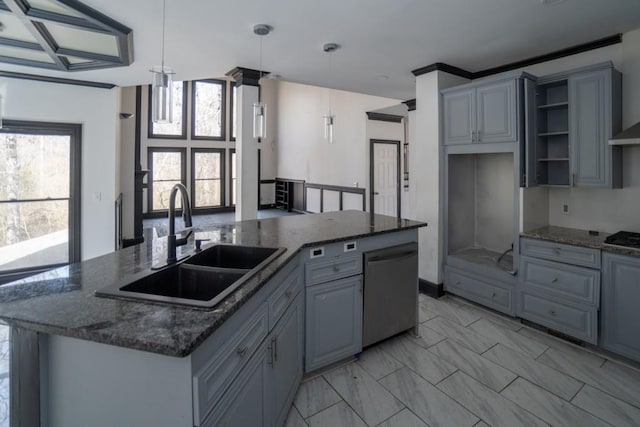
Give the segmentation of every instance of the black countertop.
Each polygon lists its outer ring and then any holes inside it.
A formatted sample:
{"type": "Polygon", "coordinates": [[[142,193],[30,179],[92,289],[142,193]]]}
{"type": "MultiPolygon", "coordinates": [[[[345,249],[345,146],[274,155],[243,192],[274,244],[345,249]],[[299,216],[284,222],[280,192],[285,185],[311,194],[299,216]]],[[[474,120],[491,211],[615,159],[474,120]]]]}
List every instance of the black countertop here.
{"type": "MultiPolygon", "coordinates": [[[[66,336],[183,358],[191,353],[253,295],[283,266],[304,247],[422,227],[424,223],[355,211],[337,212],[274,218],[200,227],[195,234],[197,238],[209,238],[213,242],[286,248],[286,252],[268,265],[211,310],[98,297],[93,294],[97,289],[117,283],[126,277],[149,269],[153,262],[163,258],[167,238],[156,239],[133,247],[37,275],[0,287],[0,319],[10,324],[43,333],[66,336]]],[[[178,253],[192,253],[193,247],[193,235],[188,245],[178,248],[178,253]]]]}
{"type": "Polygon", "coordinates": [[[638,249],[609,245],[605,243],[605,239],[611,234],[600,232],[596,235],[592,235],[589,231],[585,230],[554,226],[547,226],[522,233],[521,236],[540,240],[544,240],[553,242],[602,250],[619,254],[635,256],[640,256],[640,250],[638,249]]]}

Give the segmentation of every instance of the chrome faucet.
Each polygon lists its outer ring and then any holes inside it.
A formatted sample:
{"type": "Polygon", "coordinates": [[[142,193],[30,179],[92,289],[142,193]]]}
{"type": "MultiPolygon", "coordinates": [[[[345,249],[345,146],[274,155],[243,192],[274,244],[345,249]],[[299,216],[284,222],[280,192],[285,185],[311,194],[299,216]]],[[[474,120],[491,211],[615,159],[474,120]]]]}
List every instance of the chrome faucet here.
{"type": "Polygon", "coordinates": [[[170,193],[168,219],[169,221],[169,234],[167,237],[167,265],[177,261],[176,252],[176,247],[186,244],[188,239],[192,232],[192,216],[190,202],[187,189],[183,184],[179,183],[173,186],[170,193]],[[183,217],[186,229],[185,228],[186,235],[178,239],[175,233],[175,213],[176,195],[179,191],[181,195],[183,213],[183,217]]]}

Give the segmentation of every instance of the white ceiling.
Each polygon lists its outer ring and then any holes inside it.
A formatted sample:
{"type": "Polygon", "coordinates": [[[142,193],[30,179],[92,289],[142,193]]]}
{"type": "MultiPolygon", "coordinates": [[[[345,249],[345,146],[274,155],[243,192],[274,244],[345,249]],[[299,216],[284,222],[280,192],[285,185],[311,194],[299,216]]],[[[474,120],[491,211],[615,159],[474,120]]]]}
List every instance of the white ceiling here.
{"type": "MultiPolygon", "coordinates": [[[[543,5],[541,0],[234,0],[224,2],[211,0],[167,0],[167,33],[166,64],[173,67],[179,80],[221,76],[235,66],[258,68],[259,38],[251,32],[254,24],[265,23],[274,27],[274,31],[263,39],[263,68],[280,75],[284,80],[328,87],[328,55],[321,50],[325,42],[336,42],[342,46],[333,56],[332,87],[340,89],[405,100],[415,98],[415,81],[411,70],[436,62],[443,62],[472,71],[482,70],[635,29],[640,27],[640,0],[569,0],[553,5],[543,5]]],[[[160,44],[162,4],[160,0],[83,0],[83,2],[133,29],[135,62],[129,67],[69,73],[0,64],[0,69],[5,70],[114,83],[123,87],[150,82],[149,68],[160,63],[160,44]]]]}

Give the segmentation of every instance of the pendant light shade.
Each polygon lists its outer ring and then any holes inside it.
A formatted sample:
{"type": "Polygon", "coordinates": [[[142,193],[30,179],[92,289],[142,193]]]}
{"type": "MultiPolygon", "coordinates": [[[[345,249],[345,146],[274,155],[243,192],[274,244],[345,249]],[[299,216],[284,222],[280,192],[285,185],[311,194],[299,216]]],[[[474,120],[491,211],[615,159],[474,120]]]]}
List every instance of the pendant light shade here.
{"type": "Polygon", "coordinates": [[[265,138],[266,136],[267,109],[267,105],[260,101],[253,104],[253,138],[265,138]]]}
{"type": "MultiPolygon", "coordinates": [[[[267,105],[262,100],[262,91],[260,88],[259,91],[258,102],[253,104],[253,137],[262,139],[267,137],[267,105]]],[[[254,25],[254,33],[260,37],[259,72],[260,80],[262,77],[262,38],[270,33],[272,29],[269,25],[263,24],[254,25]]],[[[257,84],[261,84],[259,80],[257,84]]]]}
{"type": "Polygon", "coordinates": [[[328,43],[323,46],[323,51],[329,54],[329,71],[328,75],[329,107],[328,114],[323,116],[324,122],[324,138],[326,143],[330,144],[334,144],[334,127],[335,117],[332,112],[331,93],[331,81],[332,61],[331,54],[339,48],[339,45],[335,43],[328,43]]]}
{"type": "Polygon", "coordinates": [[[153,78],[151,95],[152,103],[152,121],[159,124],[166,123],[171,123],[173,119],[173,71],[164,65],[165,53],[165,38],[166,16],[166,0],[163,0],[162,43],[162,56],[161,65],[154,67],[151,71],[153,74],[153,78]]]}
{"type": "Polygon", "coordinates": [[[152,70],[153,75],[152,94],[152,119],[154,123],[171,123],[173,116],[173,76],[170,68],[166,67],[157,67],[152,70]]]}

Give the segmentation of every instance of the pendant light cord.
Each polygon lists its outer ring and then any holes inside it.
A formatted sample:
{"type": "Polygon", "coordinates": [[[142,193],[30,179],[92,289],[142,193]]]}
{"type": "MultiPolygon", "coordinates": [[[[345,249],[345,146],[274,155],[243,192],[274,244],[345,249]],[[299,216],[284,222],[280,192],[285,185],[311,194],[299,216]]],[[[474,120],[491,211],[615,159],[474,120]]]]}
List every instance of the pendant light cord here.
{"type": "Polygon", "coordinates": [[[162,51],[161,68],[161,72],[164,73],[165,53],[165,38],[166,16],[166,0],[163,0],[163,13],[162,34],[162,51]]]}
{"type": "Polygon", "coordinates": [[[259,69],[258,86],[259,90],[258,97],[258,101],[260,104],[261,100],[261,90],[260,81],[262,77],[262,62],[263,42],[263,37],[265,36],[260,35],[259,38],[260,38],[259,59],[259,69]]]}
{"type": "Polygon", "coordinates": [[[332,92],[331,88],[332,78],[332,53],[330,50],[329,55],[329,85],[328,83],[329,89],[329,115],[331,118],[332,114],[332,95],[331,97],[332,92]]]}

